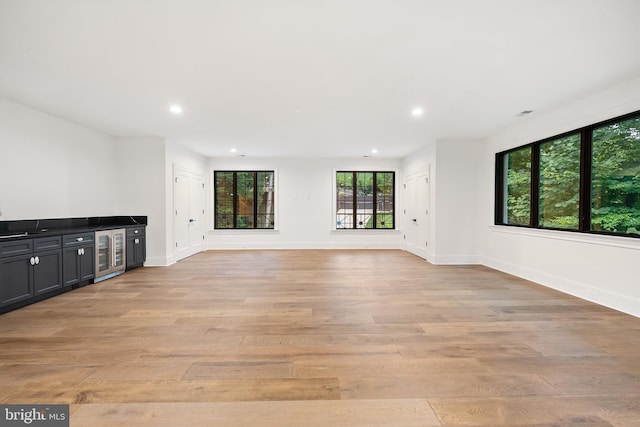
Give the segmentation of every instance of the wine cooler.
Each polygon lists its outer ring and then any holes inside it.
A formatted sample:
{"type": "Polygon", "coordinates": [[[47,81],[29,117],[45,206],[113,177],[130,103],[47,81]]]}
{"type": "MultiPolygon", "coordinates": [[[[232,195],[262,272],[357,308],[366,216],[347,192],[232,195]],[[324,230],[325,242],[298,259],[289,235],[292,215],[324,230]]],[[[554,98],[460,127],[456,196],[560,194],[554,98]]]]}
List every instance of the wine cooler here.
{"type": "Polygon", "coordinates": [[[96,259],[95,266],[96,270],[95,277],[95,283],[115,276],[125,271],[126,265],[126,236],[125,229],[109,230],[99,231],[95,233],[95,242],[96,246],[95,253],[96,259]]]}

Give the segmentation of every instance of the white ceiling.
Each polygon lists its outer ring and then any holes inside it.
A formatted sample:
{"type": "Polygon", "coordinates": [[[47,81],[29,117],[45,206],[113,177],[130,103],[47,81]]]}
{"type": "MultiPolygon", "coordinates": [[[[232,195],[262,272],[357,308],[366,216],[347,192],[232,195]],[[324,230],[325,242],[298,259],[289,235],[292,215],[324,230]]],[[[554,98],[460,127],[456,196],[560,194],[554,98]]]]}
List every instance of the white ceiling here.
{"type": "Polygon", "coordinates": [[[640,73],[640,0],[627,0],[123,0],[0,0],[0,95],[7,98],[115,136],[159,135],[208,156],[231,156],[230,147],[247,156],[362,156],[377,148],[379,157],[403,157],[432,139],[481,138],[519,119],[514,116],[523,110],[540,111],[640,73]],[[185,109],[181,116],[170,115],[168,107],[177,102],[185,109]],[[416,119],[409,114],[414,106],[424,107],[425,115],[416,119]]]}

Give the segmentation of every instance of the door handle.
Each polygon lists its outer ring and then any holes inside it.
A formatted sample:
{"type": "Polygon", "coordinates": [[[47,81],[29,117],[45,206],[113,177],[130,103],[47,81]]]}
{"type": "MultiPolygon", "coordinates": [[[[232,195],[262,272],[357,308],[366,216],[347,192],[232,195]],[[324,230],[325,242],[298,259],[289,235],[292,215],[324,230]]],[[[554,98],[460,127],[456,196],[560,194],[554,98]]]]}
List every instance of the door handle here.
{"type": "Polygon", "coordinates": [[[189,223],[192,223],[196,221],[195,219],[191,218],[190,220],[189,218],[189,223]]]}

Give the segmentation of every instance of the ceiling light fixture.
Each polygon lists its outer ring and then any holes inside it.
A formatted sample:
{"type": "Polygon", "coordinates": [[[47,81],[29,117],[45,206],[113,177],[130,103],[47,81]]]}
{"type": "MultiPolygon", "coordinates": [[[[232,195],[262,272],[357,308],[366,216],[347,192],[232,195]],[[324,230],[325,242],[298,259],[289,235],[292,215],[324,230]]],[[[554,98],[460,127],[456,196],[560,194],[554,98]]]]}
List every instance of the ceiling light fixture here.
{"type": "Polygon", "coordinates": [[[235,148],[231,148],[229,151],[232,153],[236,153],[237,151],[237,149],[235,148]]]}
{"type": "Polygon", "coordinates": [[[378,152],[378,150],[376,149],[372,149],[371,152],[373,154],[377,154],[378,152]]]}
{"type": "Polygon", "coordinates": [[[183,111],[182,107],[180,105],[174,104],[169,109],[170,112],[176,115],[181,114],[183,111]]]}
{"type": "Polygon", "coordinates": [[[415,117],[419,117],[423,115],[424,113],[423,109],[419,107],[415,107],[411,112],[411,114],[415,117]]]}

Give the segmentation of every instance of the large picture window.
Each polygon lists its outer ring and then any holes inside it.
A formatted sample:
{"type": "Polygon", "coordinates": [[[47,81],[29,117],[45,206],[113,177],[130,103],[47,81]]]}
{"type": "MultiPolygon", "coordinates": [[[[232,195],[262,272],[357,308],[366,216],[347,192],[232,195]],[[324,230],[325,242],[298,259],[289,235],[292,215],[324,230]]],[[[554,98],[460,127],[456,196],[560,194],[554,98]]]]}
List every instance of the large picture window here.
{"type": "Polygon", "coordinates": [[[579,221],[580,166],[580,151],[581,145],[580,134],[574,134],[565,137],[554,139],[541,143],[539,149],[539,159],[540,169],[538,223],[540,227],[566,229],[578,229],[579,221]]]}
{"type": "Polygon", "coordinates": [[[385,172],[337,171],[336,176],[336,229],[395,229],[394,201],[395,172],[385,172]]]}
{"type": "Polygon", "coordinates": [[[500,224],[640,237],[640,111],[628,115],[596,124],[562,135],[496,154],[496,192],[495,223],[500,224]]]}
{"type": "Polygon", "coordinates": [[[640,115],[630,119],[595,128],[592,135],[591,200],[591,230],[631,234],[640,234],[640,115]]]}
{"type": "Polygon", "coordinates": [[[215,229],[273,229],[275,222],[274,171],[214,171],[214,212],[215,229]]]}

